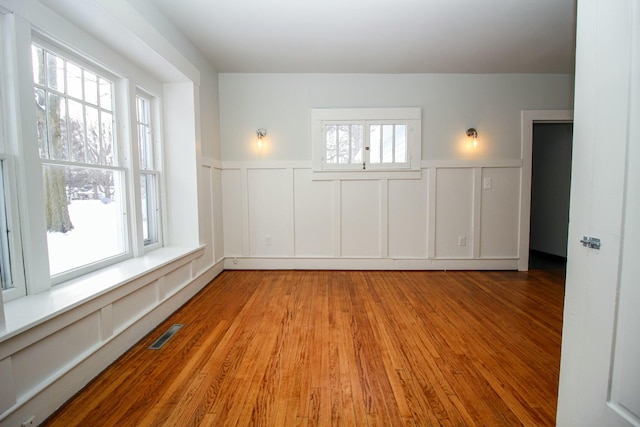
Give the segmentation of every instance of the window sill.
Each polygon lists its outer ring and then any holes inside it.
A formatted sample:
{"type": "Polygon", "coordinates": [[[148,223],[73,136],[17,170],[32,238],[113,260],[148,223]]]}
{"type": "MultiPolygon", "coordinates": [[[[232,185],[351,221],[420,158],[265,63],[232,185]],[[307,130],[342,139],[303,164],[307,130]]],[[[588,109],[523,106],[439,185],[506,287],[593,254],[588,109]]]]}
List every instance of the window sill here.
{"type": "Polygon", "coordinates": [[[204,251],[204,245],[194,248],[168,247],[155,250],[141,257],[130,259],[83,276],[54,286],[49,290],[38,294],[25,296],[5,303],[4,307],[5,313],[6,329],[0,332],[0,343],[21,333],[44,323],[90,301],[115,290],[122,286],[172,263],[185,264],[202,255],[204,251]]]}

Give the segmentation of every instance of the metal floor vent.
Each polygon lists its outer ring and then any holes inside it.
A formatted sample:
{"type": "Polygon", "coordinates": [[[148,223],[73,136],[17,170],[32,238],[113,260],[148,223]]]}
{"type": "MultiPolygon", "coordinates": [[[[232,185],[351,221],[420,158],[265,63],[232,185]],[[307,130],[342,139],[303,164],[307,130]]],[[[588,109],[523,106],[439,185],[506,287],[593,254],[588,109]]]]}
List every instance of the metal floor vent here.
{"type": "Polygon", "coordinates": [[[174,324],[159,338],[147,349],[159,349],[184,325],[182,324],[174,324]]]}

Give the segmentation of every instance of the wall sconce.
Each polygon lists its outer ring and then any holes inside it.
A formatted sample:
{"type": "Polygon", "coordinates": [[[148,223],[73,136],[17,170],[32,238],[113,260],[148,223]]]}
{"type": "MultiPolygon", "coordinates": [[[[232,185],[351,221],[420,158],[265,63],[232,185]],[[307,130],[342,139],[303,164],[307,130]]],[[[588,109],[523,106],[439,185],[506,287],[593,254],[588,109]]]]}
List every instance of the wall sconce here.
{"type": "Polygon", "coordinates": [[[472,145],[474,149],[477,148],[478,144],[477,137],[478,133],[476,129],[474,128],[468,128],[466,132],[467,137],[473,138],[473,140],[472,145]]]}
{"type": "Polygon", "coordinates": [[[267,133],[266,129],[261,128],[256,131],[257,137],[257,143],[258,149],[261,149],[263,145],[263,139],[267,134],[267,133]]]}

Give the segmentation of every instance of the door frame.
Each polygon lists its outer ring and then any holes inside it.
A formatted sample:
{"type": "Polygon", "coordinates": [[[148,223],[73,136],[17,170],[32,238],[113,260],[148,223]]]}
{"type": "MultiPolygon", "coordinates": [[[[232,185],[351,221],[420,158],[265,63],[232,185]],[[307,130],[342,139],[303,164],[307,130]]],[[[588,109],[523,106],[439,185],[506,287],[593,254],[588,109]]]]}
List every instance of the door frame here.
{"type": "Polygon", "coordinates": [[[533,128],[535,123],[573,123],[574,114],[573,110],[521,110],[521,155],[522,159],[521,176],[520,201],[520,219],[518,271],[527,271],[529,262],[531,194],[532,166],[533,134],[533,128]]]}

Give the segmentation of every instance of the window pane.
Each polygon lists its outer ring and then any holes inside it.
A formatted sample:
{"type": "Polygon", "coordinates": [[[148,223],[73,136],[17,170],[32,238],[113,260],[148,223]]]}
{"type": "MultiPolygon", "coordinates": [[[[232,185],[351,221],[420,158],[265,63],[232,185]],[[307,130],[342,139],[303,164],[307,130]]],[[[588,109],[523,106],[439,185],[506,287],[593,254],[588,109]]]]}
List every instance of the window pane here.
{"type": "Polygon", "coordinates": [[[8,231],[5,199],[4,190],[4,179],[3,164],[0,160],[0,283],[0,287],[2,290],[9,289],[14,287],[11,275],[10,264],[10,258],[8,236],[8,231]]]}
{"type": "Polygon", "coordinates": [[[46,64],[47,86],[51,89],[56,90],[60,92],[65,92],[65,83],[64,64],[64,60],[46,51],[46,64]]]}
{"type": "Polygon", "coordinates": [[[111,112],[112,108],[112,83],[101,78],[99,78],[99,87],[100,107],[111,112]]]}
{"type": "Polygon", "coordinates": [[[39,85],[45,85],[44,72],[44,53],[42,49],[36,46],[32,46],[32,56],[33,76],[34,82],[39,85]]]}
{"type": "Polygon", "coordinates": [[[39,154],[41,158],[49,158],[49,155],[47,139],[46,106],[46,96],[44,90],[37,88],[35,90],[36,116],[36,127],[39,150],[39,154]]]}
{"type": "Polygon", "coordinates": [[[114,145],[113,122],[113,117],[111,113],[101,112],[100,116],[101,124],[101,140],[102,144],[103,164],[111,166],[115,165],[114,164],[114,145]]]}
{"type": "Polygon", "coordinates": [[[138,122],[149,125],[149,102],[145,99],[137,96],[137,116],[138,122]]]}
{"type": "Polygon", "coordinates": [[[67,128],[66,121],[66,99],[54,93],[49,93],[48,102],[48,112],[47,116],[48,132],[48,137],[49,155],[51,159],[62,160],[68,160],[68,154],[67,128]]]}
{"type": "Polygon", "coordinates": [[[82,101],[83,97],[82,90],[83,90],[82,83],[82,69],[78,66],[74,64],[67,62],[67,81],[68,95],[76,98],[82,101]]]}
{"type": "Polygon", "coordinates": [[[158,237],[159,233],[158,226],[158,206],[156,194],[157,194],[156,179],[156,175],[152,174],[141,174],[140,178],[141,190],[142,221],[143,235],[145,246],[158,242],[158,237]]]}
{"type": "Polygon", "coordinates": [[[348,164],[350,157],[350,125],[338,125],[338,163],[343,164],[348,164]]]}
{"type": "Polygon", "coordinates": [[[351,148],[351,163],[363,163],[363,127],[360,125],[351,125],[351,135],[352,139],[351,148]]]}
{"type": "Polygon", "coordinates": [[[86,162],[93,164],[101,164],[100,136],[99,115],[97,109],[89,106],[85,106],[86,118],[86,147],[87,151],[86,156],[86,162]]]}
{"type": "Polygon", "coordinates": [[[98,90],[97,77],[94,73],[84,70],[84,99],[85,101],[94,105],[98,105],[98,90]]]}
{"type": "Polygon", "coordinates": [[[147,176],[143,174],[140,178],[141,198],[142,216],[142,220],[143,238],[145,242],[149,239],[149,225],[148,221],[149,213],[148,215],[149,204],[147,199],[148,189],[147,180],[147,176]]]}
{"type": "Polygon", "coordinates": [[[395,157],[394,161],[398,163],[407,163],[407,153],[406,146],[407,148],[406,133],[406,125],[395,125],[395,157]]]}
{"type": "MultiPolygon", "coordinates": [[[[85,115],[83,109],[83,105],[79,102],[70,99],[68,103],[69,107],[69,124],[71,152],[71,160],[78,162],[84,162],[86,157],[85,150],[85,115]]],[[[59,160],[59,157],[54,159],[59,160]]]]}
{"type": "Polygon", "coordinates": [[[393,163],[393,151],[394,125],[382,125],[382,163],[393,163]]]}
{"type": "Polygon", "coordinates": [[[370,125],[370,163],[376,164],[381,162],[380,155],[381,130],[381,125],[370,125]]]}
{"type": "Polygon", "coordinates": [[[150,122],[150,114],[149,101],[141,97],[137,97],[137,109],[138,131],[139,154],[140,160],[140,168],[144,170],[150,170],[154,169],[153,149],[150,122]]]}
{"type": "Polygon", "coordinates": [[[153,169],[153,157],[151,154],[151,136],[149,127],[143,125],[139,125],[138,129],[140,164],[140,168],[144,170],[149,170],[153,169]]]}
{"type": "Polygon", "coordinates": [[[104,170],[46,165],[43,166],[48,247],[51,276],[125,253],[125,230],[123,203],[120,187],[122,180],[122,172],[104,170]]]}
{"type": "MultiPolygon", "coordinates": [[[[51,92],[46,92],[36,86],[35,91],[37,128],[40,151],[40,157],[55,160],[66,160],[94,165],[115,165],[115,154],[113,114],[95,107],[88,103],[51,92]],[[48,131],[48,135],[43,134],[42,129],[46,124],[48,131]],[[43,105],[43,99],[46,95],[49,100],[47,105],[43,105]],[[47,112],[45,121],[44,114],[45,110],[47,112]]],[[[74,73],[83,74],[88,77],[79,81],[74,78],[68,80],[75,85],[85,83],[92,79],[96,80],[96,75],[85,71],[68,62],[68,68],[74,73]]],[[[97,100],[97,84],[92,86],[95,90],[93,102],[97,100]]],[[[110,97],[110,82],[107,91],[110,97]]],[[[69,82],[68,90],[74,90],[71,86],[69,82]]]]}
{"type": "Polygon", "coordinates": [[[325,135],[326,157],[326,163],[330,163],[333,164],[337,163],[337,125],[325,125],[325,135]]]}

